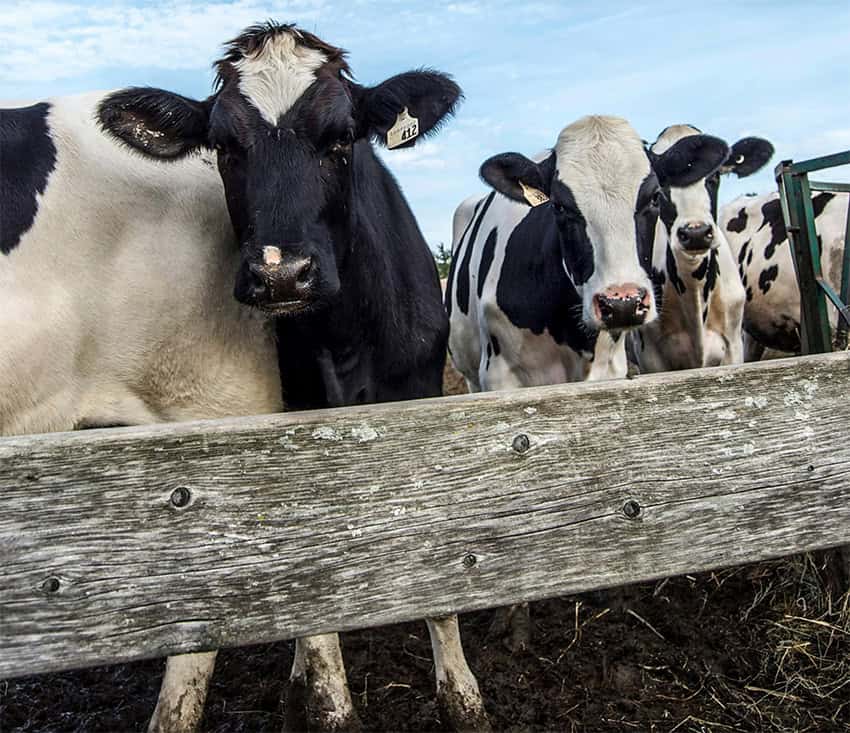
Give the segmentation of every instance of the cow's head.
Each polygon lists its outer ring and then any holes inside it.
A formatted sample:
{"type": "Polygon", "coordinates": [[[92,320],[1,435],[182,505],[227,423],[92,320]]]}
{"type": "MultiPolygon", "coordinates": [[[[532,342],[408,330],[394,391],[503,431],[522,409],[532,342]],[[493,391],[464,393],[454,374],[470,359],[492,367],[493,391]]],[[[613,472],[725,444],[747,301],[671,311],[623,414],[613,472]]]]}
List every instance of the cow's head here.
{"type": "Polygon", "coordinates": [[[648,274],[651,266],[653,242],[662,186],[691,184],[717,168],[725,159],[729,151],[723,142],[703,135],[680,143],[650,160],[638,135],[625,119],[595,116],[583,118],[563,130],[551,154],[539,163],[513,152],[487,159],[481,169],[481,177],[492,187],[517,202],[547,206],[559,230],[563,267],[582,296],[584,321],[593,328],[617,331],[637,327],[656,318],[654,295],[648,274]]]}
{"type": "MultiPolygon", "coordinates": [[[[660,215],[667,233],[669,243],[674,252],[697,256],[702,256],[710,249],[718,247],[722,237],[717,226],[718,192],[721,174],[734,172],[741,178],[758,171],[773,155],[773,146],[767,141],[760,138],[747,137],[736,142],[716,167],[688,185],[665,185],[665,195],[662,200],[660,215]]],[[[700,130],[690,125],[673,125],[663,131],[649,149],[650,158],[654,160],[688,138],[704,137],[700,130]]]]}
{"type": "Polygon", "coordinates": [[[224,57],[216,63],[217,81],[215,94],[201,102],[162,90],[132,88],[113,93],[100,104],[99,117],[104,128],[143,154],[160,159],[177,159],[203,148],[215,149],[231,220],[242,251],[242,264],[236,278],[235,298],[275,314],[295,313],[330,303],[340,290],[345,261],[356,245],[350,230],[356,213],[352,197],[369,198],[370,177],[354,175],[359,156],[373,156],[371,140],[393,147],[408,147],[438,127],[460,98],[460,89],[447,75],[427,70],[399,74],[374,87],[364,87],[352,81],[343,51],[293,26],[270,24],[252,27],[228,44],[224,57]]]}

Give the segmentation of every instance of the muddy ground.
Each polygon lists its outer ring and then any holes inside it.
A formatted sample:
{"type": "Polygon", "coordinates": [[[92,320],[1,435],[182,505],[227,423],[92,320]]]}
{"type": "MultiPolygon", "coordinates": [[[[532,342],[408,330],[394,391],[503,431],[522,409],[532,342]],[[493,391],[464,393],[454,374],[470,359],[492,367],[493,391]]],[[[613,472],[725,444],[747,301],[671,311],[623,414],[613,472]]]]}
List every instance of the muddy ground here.
{"type": "MultiPolygon", "coordinates": [[[[495,729],[515,731],[648,731],[667,732],[776,731],[813,732],[850,731],[850,596],[832,555],[807,556],[533,604],[533,644],[528,650],[513,654],[490,629],[493,612],[472,613],[462,618],[462,631],[469,662],[478,677],[495,729]]],[[[154,706],[164,662],[158,660],[0,682],[0,731],[141,731],[154,706]]],[[[342,635],[353,699],[368,731],[420,731],[441,728],[433,696],[433,673],[428,635],[423,622],[342,635]]],[[[281,699],[292,658],[291,642],[226,650],[220,654],[202,727],[206,731],[279,731],[283,720],[281,699]]]]}

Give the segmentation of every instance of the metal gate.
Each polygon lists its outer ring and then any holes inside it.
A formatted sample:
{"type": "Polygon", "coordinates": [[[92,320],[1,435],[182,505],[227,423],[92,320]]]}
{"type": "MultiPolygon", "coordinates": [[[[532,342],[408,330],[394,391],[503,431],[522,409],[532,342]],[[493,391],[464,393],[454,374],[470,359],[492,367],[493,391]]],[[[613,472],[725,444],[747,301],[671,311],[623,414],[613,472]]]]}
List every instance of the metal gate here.
{"type": "Polygon", "coordinates": [[[792,248],[800,293],[801,311],[801,346],[803,354],[822,353],[847,348],[850,319],[850,246],[850,206],[846,223],[840,293],[836,293],[824,277],[821,260],[821,251],[812,204],[812,192],[850,193],[850,183],[833,183],[809,180],[809,173],[850,164],[850,150],[839,153],[796,163],[790,160],[782,161],[775,170],[787,235],[792,248]],[[831,332],[827,300],[838,310],[839,317],[834,341],[831,332]]]}

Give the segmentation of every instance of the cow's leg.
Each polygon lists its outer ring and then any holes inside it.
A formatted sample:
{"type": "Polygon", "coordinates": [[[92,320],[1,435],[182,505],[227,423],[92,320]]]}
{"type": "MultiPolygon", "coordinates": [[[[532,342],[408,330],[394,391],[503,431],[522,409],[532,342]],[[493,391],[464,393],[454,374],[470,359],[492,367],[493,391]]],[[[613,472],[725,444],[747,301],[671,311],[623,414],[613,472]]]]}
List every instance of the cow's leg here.
{"type": "Polygon", "coordinates": [[[466,661],[461,642],[457,616],[450,616],[442,618],[426,620],[431,640],[435,667],[438,704],[443,725],[451,730],[460,731],[490,731],[490,725],[477,682],[466,661]]]}
{"type": "Polygon", "coordinates": [[[209,683],[214,669],[217,652],[210,652],[172,656],[167,659],[165,672],[156,707],[148,727],[149,733],[187,733],[197,730],[203,713],[209,683]]]}
{"type": "Polygon", "coordinates": [[[346,674],[337,633],[296,639],[294,660],[287,695],[285,717],[285,731],[360,731],[360,721],[354,709],[348,686],[346,674]]]}
{"type": "Polygon", "coordinates": [[[744,362],[755,362],[761,360],[765,352],[766,347],[752,336],[744,330],[743,335],[744,362]]]}
{"type": "Polygon", "coordinates": [[[530,609],[528,603],[522,603],[500,608],[495,611],[496,616],[490,628],[490,633],[501,638],[509,650],[517,652],[527,649],[530,645],[531,639],[531,626],[530,609]]]}

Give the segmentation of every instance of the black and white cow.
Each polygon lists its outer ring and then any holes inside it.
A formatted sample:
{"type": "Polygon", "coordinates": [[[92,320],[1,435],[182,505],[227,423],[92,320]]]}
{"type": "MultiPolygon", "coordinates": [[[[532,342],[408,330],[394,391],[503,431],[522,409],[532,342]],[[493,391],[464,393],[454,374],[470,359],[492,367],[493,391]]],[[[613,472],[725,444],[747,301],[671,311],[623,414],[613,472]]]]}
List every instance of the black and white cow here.
{"type": "MultiPolygon", "coordinates": [[[[234,301],[230,292],[240,258],[213,155],[206,153],[166,166],[134,154],[101,132],[95,121],[102,94],[57,99],[23,107],[0,109],[0,385],[0,435],[19,434],[276,412],[283,408],[273,329],[268,319],[234,301]]],[[[165,684],[162,700],[177,707],[181,695],[188,718],[199,719],[206,688],[206,684],[182,690],[165,684]]],[[[205,674],[212,664],[209,655],[189,655],[169,659],[169,677],[193,678],[199,668],[205,674]]]]}
{"type": "MultiPolygon", "coordinates": [[[[654,372],[743,362],[742,324],[745,296],[730,248],[716,222],[718,189],[721,173],[737,172],[739,176],[749,175],[766,163],[773,151],[767,142],[757,138],[744,138],[734,145],[720,166],[689,186],[666,186],[660,201],[660,214],[653,253],[652,277],[658,304],[659,318],[630,336],[630,351],[641,372],[654,372]]],[[[674,125],[665,129],[649,148],[650,156],[662,154],[680,140],[702,134],[700,130],[690,125],[674,125]]]]}
{"type": "Polygon", "coordinates": [[[168,167],[134,155],[101,132],[94,121],[101,94],[56,99],[23,107],[0,109],[0,384],[0,434],[7,435],[280,411],[282,405],[273,331],[266,319],[233,301],[228,290],[240,261],[213,156],[205,153],[168,167]]]}
{"type": "Polygon", "coordinates": [[[472,391],[623,377],[627,372],[624,332],[654,321],[657,307],[648,275],[662,187],[693,184],[718,167],[728,152],[723,141],[703,135],[687,137],[650,159],[639,136],[624,119],[596,116],[581,119],[562,130],[554,147],[533,161],[513,152],[493,157],[482,165],[481,176],[495,190],[480,200],[470,199],[459,206],[454,219],[453,260],[445,299],[451,322],[450,353],[472,391]],[[544,202],[530,207],[526,195],[531,199],[544,202]]]}
{"type": "MultiPolygon", "coordinates": [[[[774,191],[758,196],[742,196],[723,206],[720,213],[720,224],[735,256],[746,295],[744,323],[747,362],[760,359],[766,348],[793,353],[800,353],[800,297],[791,248],[788,241],[778,192],[774,191]]],[[[813,195],[812,200],[821,251],[823,271],[827,281],[837,290],[840,286],[844,243],[848,212],[848,195],[820,192],[813,195]]],[[[836,327],[837,311],[829,307],[832,328],[836,327]]]]}
{"type": "MultiPolygon", "coordinates": [[[[627,376],[625,333],[656,319],[656,305],[649,273],[662,187],[690,185],[717,168],[729,152],[724,142],[704,135],[686,137],[658,155],[648,155],[642,141],[627,121],[616,117],[589,116],[563,128],[554,147],[531,160],[517,153],[498,154],[481,165],[481,177],[495,190],[483,198],[465,200],[455,213],[452,262],[445,297],[451,325],[450,350],[455,365],[464,376],[471,392],[627,376]]],[[[514,649],[528,644],[528,607],[509,609],[501,622],[514,649]]]]}
{"type": "MultiPolygon", "coordinates": [[[[230,215],[242,255],[234,290],[237,299],[275,317],[281,378],[287,407],[305,409],[440,395],[448,327],[434,261],[400,189],[373,151],[372,140],[393,147],[410,145],[437,128],[453,110],[461,91],[446,75],[431,71],[407,72],[369,88],[353,82],[343,51],[293,26],[268,24],[251,28],[230,43],[217,65],[217,85],[212,97],[199,102],[163,90],[131,88],[110,95],[100,106],[99,117],[104,128],[146,157],[161,160],[182,159],[198,150],[215,149],[230,215]]],[[[336,634],[297,640],[287,713],[291,728],[349,728],[357,725],[336,634]]],[[[487,725],[476,681],[465,662],[455,617],[428,620],[435,656],[439,700],[448,723],[465,728],[487,725]]],[[[178,701],[158,708],[158,715],[172,721],[178,701]]]]}

